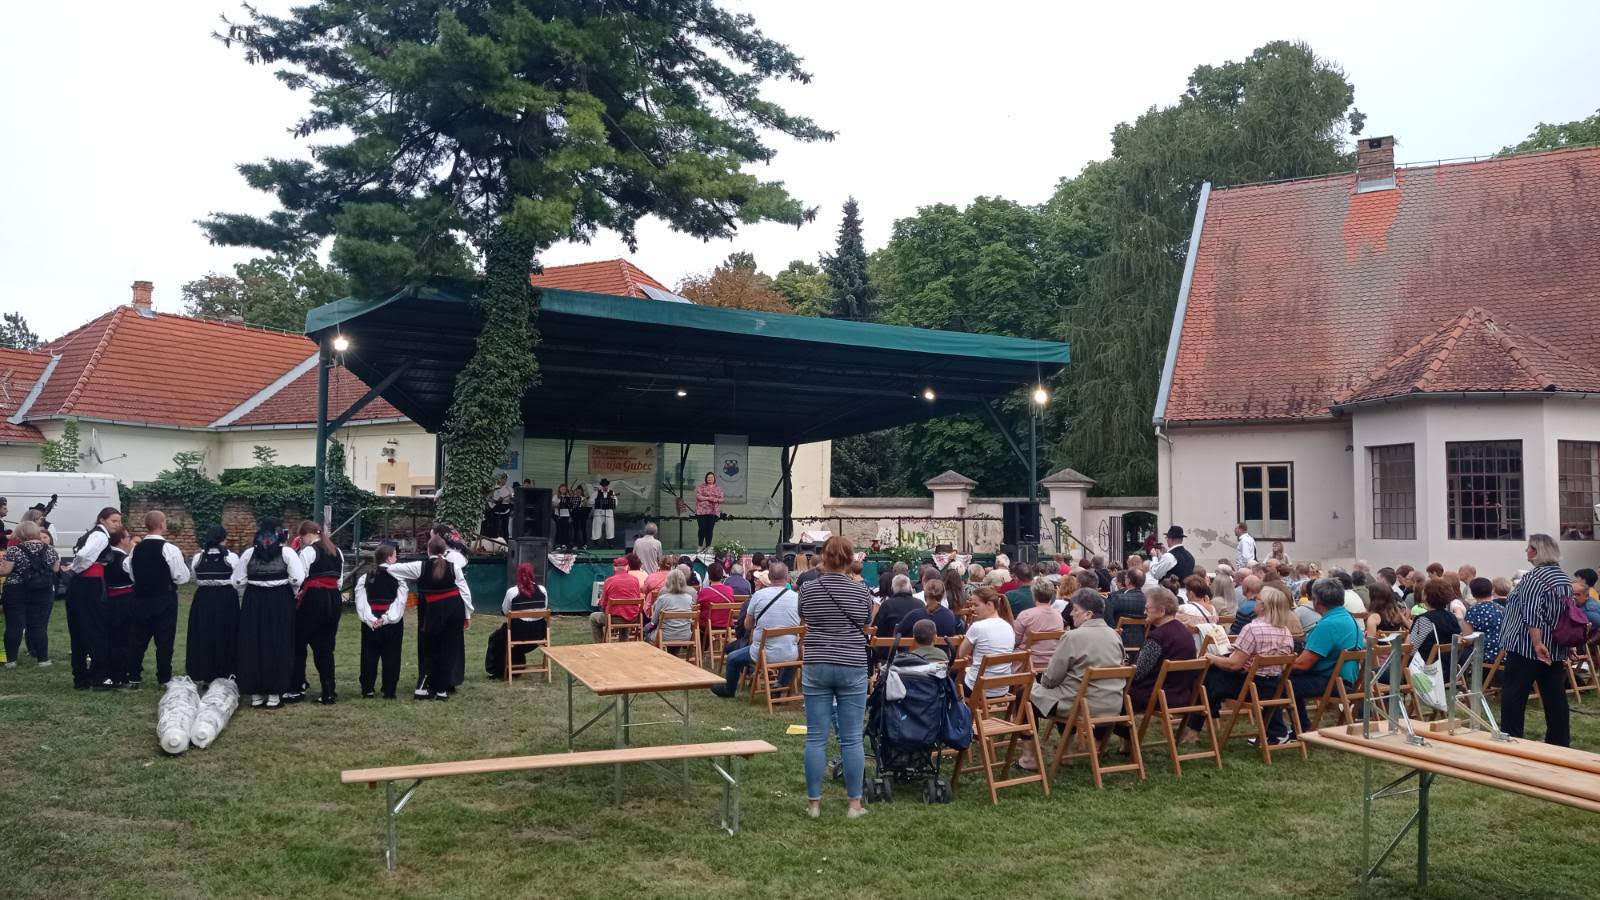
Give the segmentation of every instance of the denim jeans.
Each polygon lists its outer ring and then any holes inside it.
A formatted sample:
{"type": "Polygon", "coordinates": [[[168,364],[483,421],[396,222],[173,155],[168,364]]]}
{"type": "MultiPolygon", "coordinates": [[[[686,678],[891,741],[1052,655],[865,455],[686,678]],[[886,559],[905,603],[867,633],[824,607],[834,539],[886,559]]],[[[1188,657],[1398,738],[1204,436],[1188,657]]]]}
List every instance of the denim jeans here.
{"type": "MultiPolygon", "coordinates": [[[[736,692],[745,669],[755,665],[755,650],[749,645],[734,650],[729,653],[726,660],[726,691],[736,692]]],[[[790,682],[795,669],[787,668],[779,671],[779,686],[787,686],[790,682]]]]}
{"type": "Polygon", "coordinates": [[[820,799],[826,766],[826,750],[830,729],[836,731],[842,758],[847,794],[851,800],[862,797],[864,758],[862,745],[867,691],[868,671],[865,666],[848,666],[824,663],[808,663],[803,667],[802,684],[807,724],[804,765],[808,799],[820,799]],[[839,709],[835,717],[835,701],[839,709]]]}
{"type": "MultiPolygon", "coordinates": [[[[1295,708],[1301,734],[1312,729],[1306,707],[1309,701],[1319,699],[1328,686],[1329,681],[1335,674],[1335,670],[1331,669],[1325,672],[1303,671],[1289,673],[1295,696],[1295,708]]],[[[1289,735],[1289,727],[1283,720],[1279,712],[1275,709],[1268,726],[1269,739],[1275,739],[1289,735]]]]}

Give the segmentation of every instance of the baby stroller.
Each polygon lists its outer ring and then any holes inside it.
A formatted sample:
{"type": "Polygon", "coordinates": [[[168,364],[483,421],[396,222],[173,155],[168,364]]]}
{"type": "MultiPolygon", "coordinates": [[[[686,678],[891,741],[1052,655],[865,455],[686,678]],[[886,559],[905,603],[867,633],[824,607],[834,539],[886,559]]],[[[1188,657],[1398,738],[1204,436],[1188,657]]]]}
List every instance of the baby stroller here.
{"type": "Polygon", "coordinates": [[[896,643],[868,699],[866,734],[874,761],[874,774],[863,786],[867,801],[892,801],[893,783],[921,782],[923,803],[947,803],[953,798],[949,783],[940,776],[944,749],[962,749],[948,738],[953,734],[970,738],[970,723],[962,714],[966,711],[945,664],[902,651],[896,643]],[[964,720],[951,723],[952,716],[964,720]]]}

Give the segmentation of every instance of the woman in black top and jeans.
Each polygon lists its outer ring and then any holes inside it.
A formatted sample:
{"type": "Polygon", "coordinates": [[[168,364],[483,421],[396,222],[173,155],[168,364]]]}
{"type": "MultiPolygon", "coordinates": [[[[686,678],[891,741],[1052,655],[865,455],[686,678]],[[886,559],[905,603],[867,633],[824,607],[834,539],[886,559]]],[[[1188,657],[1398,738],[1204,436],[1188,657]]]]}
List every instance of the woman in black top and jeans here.
{"type": "Polygon", "coordinates": [[[5,576],[3,603],[5,620],[4,643],[8,668],[16,667],[18,650],[25,636],[28,652],[40,666],[49,665],[47,630],[54,599],[54,577],[58,562],[56,551],[43,540],[40,527],[33,521],[23,521],[12,535],[13,544],[6,548],[0,562],[0,576],[5,576]]]}
{"type": "Polygon", "coordinates": [[[871,597],[866,588],[848,576],[854,553],[853,545],[846,539],[835,535],[822,547],[823,573],[801,585],[798,604],[799,614],[807,629],[804,639],[802,683],[807,723],[804,765],[807,786],[808,816],[819,817],[830,725],[837,733],[849,803],[847,815],[854,818],[867,813],[862,801],[864,758],[862,746],[868,678],[869,650],[864,630],[871,615],[871,597]]]}

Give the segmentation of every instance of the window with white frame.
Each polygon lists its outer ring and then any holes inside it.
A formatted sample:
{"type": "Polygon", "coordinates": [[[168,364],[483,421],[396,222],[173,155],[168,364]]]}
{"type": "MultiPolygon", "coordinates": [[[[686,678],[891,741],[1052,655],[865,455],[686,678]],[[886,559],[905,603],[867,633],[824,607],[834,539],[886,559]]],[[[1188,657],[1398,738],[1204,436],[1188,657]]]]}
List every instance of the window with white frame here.
{"type": "Polygon", "coordinates": [[[1238,463],[1237,470],[1237,517],[1256,537],[1271,540],[1294,540],[1293,500],[1293,464],[1288,462],[1252,463],[1238,463]]]}
{"type": "Polygon", "coordinates": [[[1558,440],[1558,463],[1560,534],[1562,540],[1596,540],[1595,508],[1600,502],[1600,442],[1558,440]]]}
{"type": "Polygon", "coordinates": [[[1525,535],[1524,520],[1522,448],[1521,440],[1446,442],[1447,533],[1450,540],[1523,540],[1525,535]]]}
{"type": "Polygon", "coordinates": [[[1371,471],[1373,529],[1373,539],[1416,540],[1415,456],[1413,444],[1368,447],[1371,471]]]}

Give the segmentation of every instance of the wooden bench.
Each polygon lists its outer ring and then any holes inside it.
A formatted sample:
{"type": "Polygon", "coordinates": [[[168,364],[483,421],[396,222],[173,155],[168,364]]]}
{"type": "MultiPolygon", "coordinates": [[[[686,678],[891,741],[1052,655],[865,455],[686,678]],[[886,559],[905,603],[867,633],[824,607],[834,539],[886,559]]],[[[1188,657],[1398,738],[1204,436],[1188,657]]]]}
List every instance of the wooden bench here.
{"type": "Polygon", "coordinates": [[[730,835],[737,832],[739,815],[739,762],[758,754],[775,752],[775,746],[761,739],[711,743],[641,747],[443,762],[342,771],[340,779],[343,784],[367,784],[375,788],[381,782],[385,789],[385,857],[387,869],[394,872],[397,862],[395,819],[424,780],[456,776],[642,762],[656,763],[708,759],[723,780],[721,825],[730,835]],[[402,788],[397,783],[410,782],[402,788]]]}

